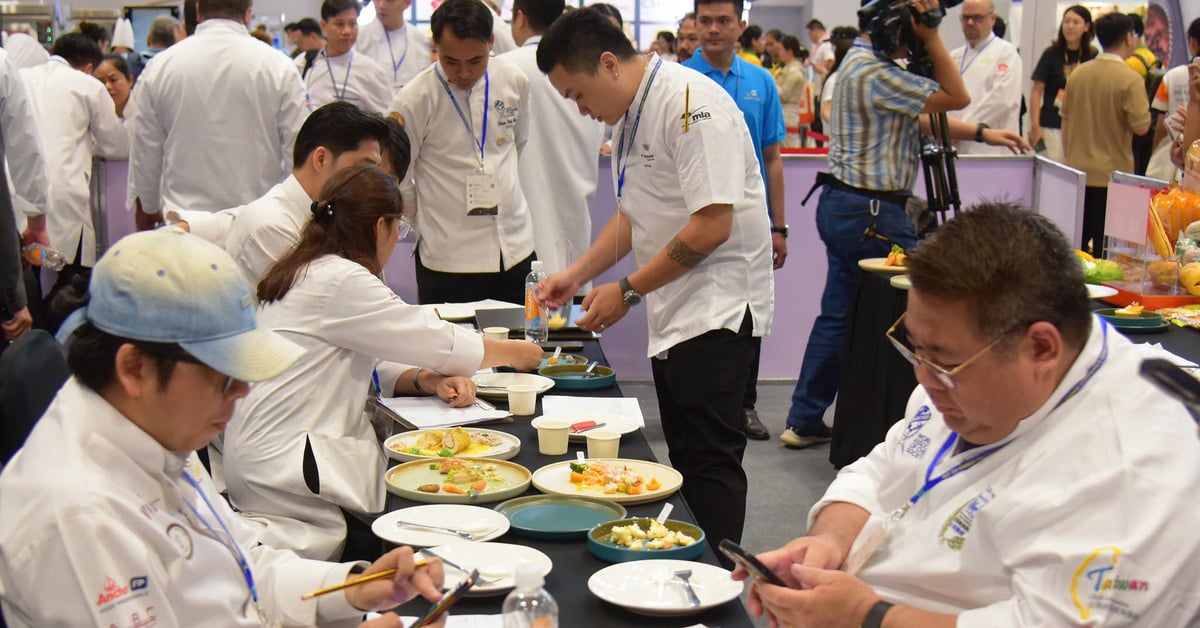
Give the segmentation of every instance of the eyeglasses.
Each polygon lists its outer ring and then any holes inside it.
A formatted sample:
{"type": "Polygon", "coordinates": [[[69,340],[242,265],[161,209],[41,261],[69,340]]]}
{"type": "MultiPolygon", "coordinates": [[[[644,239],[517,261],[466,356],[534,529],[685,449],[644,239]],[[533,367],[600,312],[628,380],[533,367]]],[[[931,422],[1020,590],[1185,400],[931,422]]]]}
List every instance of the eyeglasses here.
{"type": "Polygon", "coordinates": [[[974,15],[962,14],[960,18],[962,22],[966,23],[970,22],[977,23],[981,23],[987,19],[992,17],[993,13],[987,13],[989,14],[974,15]]]}
{"type": "MultiPolygon", "coordinates": [[[[967,360],[950,369],[941,366],[920,356],[895,336],[897,329],[904,330],[901,325],[907,313],[901,315],[885,334],[892,345],[914,368],[922,365],[928,368],[943,386],[951,390],[955,389],[957,385],[954,378],[967,367],[996,346],[1006,337],[1013,332],[1028,326],[1029,323],[1020,323],[1013,326],[1003,333],[989,344],[967,360]]],[[[907,341],[906,331],[904,337],[907,341]]]]}
{"type": "MultiPolygon", "coordinates": [[[[229,395],[233,388],[242,381],[230,376],[226,376],[220,388],[222,395],[229,395]]],[[[178,361],[200,365],[210,369],[212,369],[189,353],[183,352],[182,354],[174,357],[178,361]]]]}

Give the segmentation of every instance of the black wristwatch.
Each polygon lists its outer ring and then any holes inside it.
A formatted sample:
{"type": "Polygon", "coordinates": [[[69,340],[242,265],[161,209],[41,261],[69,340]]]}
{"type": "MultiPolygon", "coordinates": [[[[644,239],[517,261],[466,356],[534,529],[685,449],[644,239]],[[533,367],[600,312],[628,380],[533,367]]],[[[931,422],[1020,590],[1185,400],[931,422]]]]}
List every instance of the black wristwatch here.
{"type": "Polygon", "coordinates": [[[881,600],[870,609],[866,617],[862,623],[860,628],[881,628],[884,618],[887,613],[893,606],[894,604],[881,600]]]}
{"type": "Polygon", "coordinates": [[[642,295],[632,288],[627,276],[622,278],[617,282],[622,293],[622,299],[626,306],[632,307],[638,305],[642,299],[642,295]]]}
{"type": "Polygon", "coordinates": [[[786,225],[779,227],[773,225],[770,229],[771,233],[777,233],[782,234],[787,239],[789,232],[789,227],[786,225]]]}
{"type": "Polygon", "coordinates": [[[983,143],[984,139],[983,134],[984,130],[990,128],[986,123],[979,123],[977,126],[974,141],[981,143],[983,143]]]}

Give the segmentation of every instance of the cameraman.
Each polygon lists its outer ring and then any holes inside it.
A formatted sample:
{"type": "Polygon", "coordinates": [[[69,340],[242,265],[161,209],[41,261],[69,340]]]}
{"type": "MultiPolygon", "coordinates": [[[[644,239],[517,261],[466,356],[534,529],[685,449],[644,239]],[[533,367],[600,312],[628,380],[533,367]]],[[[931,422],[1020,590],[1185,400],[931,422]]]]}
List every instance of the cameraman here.
{"type": "MultiPolygon", "coordinates": [[[[921,131],[929,132],[929,121],[919,115],[941,113],[965,108],[971,101],[961,76],[937,30],[922,24],[920,15],[939,8],[939,0],[912,0],[907,7],[902,0],[876,0],[859,11],[863,34],[843,59],[834,91],[829,160],[830,173],[819,173],[814,189],[823,187],[816,213],[818,232],[827,249],[828,268],[820,315],[812,328],[782,439],[788,447],[801,448],[829,441],[832,434],[821,419],[836,395],[840,369],[840,355],[852,286],[859,259],[885,256],[893,243],[908,249],[916,244],[916,234],[905,209],[920,166],[921,131]],[[909,72],[895,61],[909,57],[913,38],[924,46],[932,63],[932,80],[909,72]],[[878,40],[870,41],[872,31],[878,40]]],[[[980,141],[1027,151],[1028,146],[1018,134],[949,119],[951,139],[980,141]]]]}

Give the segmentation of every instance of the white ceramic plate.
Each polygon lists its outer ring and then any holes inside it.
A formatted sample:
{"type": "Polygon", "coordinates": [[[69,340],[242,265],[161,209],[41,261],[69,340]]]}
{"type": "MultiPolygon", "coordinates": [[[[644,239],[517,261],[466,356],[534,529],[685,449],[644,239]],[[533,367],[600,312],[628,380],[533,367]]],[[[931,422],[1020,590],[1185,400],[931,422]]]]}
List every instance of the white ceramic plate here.
{"type": "Polygon", "coordinates": [[[907,272],[907,267],[901,266],[888,266],[885,264],[887,257],[880,257],[878,258],[868,258],[859,260],[858,264],[860,268],[866,271],[890,274],[902,274],[907,272]]]}
{"type": "Polygon", "coordinates": [[[652,559],[614,564],[595,573],[588,580],[588,589],[600,599],[625,608],[635,613],[653,616],[680,616],[698,613],[736,599],[743,591],[743,583],[732,580],[730,572],[716,566],[698,562],[663,559],[652,559]],[[686,590],[681,581],[673,577],[675,571],[691,569],[690,582],[701,603],[698,607],[690,606],[686,590]]]}
{"type": "Polygon", "coordinates": [[[447,303],[433,306],[440,319],[447,321],[463,321],[474,320],[476,308],[475,304],[459,303],[447,303]]]}
{"type": "Polygon", "coordinates": [[[532,420],[531,425],[536,428],[543,422],[551,420],[562,421],[573,424],[591,420],[604,424],[604,427],[595,428],[583,433],[569,435],[569,439],[574,442],[586,442],[586,435],[592,431],[607,431],[614,432],[624,435],[639,430],[640,426],[635,419],[621,415],[584,413],[579,415],[561,416],[555,416],[543,415],[532,420]]]}
{"type": "Polygon", "coordinates": [[[399,521],[416,524],[426,524],[457,529],[476,535],[474,541],[486,541],[500,537],[510,529],[510,523],[507,517],[491,509],[468,505],[446,504],[436,504],[405,508],[383,514],[372,523],[372,531],[381,538],[395,544],[422,547],[471,542],[453,533],[399,524],[399,521]]]}
{"type": "Polygon", "coordinates": [[[899,275],[895,276],[890,279],[890,285],[894,288],[905,290],[910,290],[912,286],[910,278],[907,274],[903,275],[899,275]]]}
{"type": "Polygon", "coordinates": [[[1119,294],[1117,289],[1107,286],[1095,284],[1086,284],[1088,292],[1089,298],[1094,299],[1100,299],[1119,294]]]}
{"type": "MultiPolygon", "coordinates": [[[[502,594],[514,588],[514,575],[517,568],[521,563],[533,563],[539,567],[543,577],[553,570],[553,562],[548,556],[536,549],[522,545],[499,543],[467,543],[436,547],[432,549],[440,556],[447,558],[468,570],[479,569],[481,579],[497,579],[490,584],[478,584],[470,589],[465,595],[481,597],[502,594]]],[[[444,566],[445,586],[452,589],[465,578],[466,574],[448,566],[444,566]]]]}
{"type": "MultiPolygon", "coordinates": [[[[499,431],[477,428],[463,428],[473,436],[482,434],[490,437],[493,441],[498,440],[499,444],[490,446],[481,443],[473,444],[463,452],[457,453],[452,457],[467,458],[489,458],[508,461],[519,453],[521,445],[520,440],[515,436],[499,431]]],[[[441,457],[434,453],[416,453],[410,452],[422,436],[429,432],[445,432],[448,428],[417,430],[396,434],[385,440],[384,447],[389,458],[401,462],[441,457]]]]}
{"type": "Polygon", "coordinates": [[[658,489],[646,490],[640,494],[632,495],[625,493],[606,493],[598,489],[582,489],[570,480],[570,465],[574,460],[564,461],[548,465],[539,469],[533,474],[532,481],[535,487],[544,493],[593,498],[623,504],[634,504],[647,503],[662,500],[673,494],[681,487],[683,480],[682,475],[675,469],[656,463],[646,461],[629,459],[599,459],[586,462],[601,462],[612,465],[624,465],[639,474],[647,484],[653,479],[657,479],[661,485],[658,489]]]}
{"type": "Polygon", "coordinates": [[[537,387],[537,394],[542,394],[554,387],[554,380],[543,376],[530,373],[501,373],[478,373],[472,377],[477,386],[477,396],[484,397],[507,398],[507,386],[514,385],[532,385],[537,387]]]}

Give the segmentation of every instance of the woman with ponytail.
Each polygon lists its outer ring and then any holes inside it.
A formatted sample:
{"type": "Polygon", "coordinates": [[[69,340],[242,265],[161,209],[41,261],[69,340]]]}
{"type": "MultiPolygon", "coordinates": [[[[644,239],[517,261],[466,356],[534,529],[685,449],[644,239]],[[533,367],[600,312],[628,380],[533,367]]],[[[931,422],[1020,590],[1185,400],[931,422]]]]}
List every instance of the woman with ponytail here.
{"type": "Polygon", "coordinates": [[[437,395],[454,408],[473,404],[475,389],[469,376],[481,368],[506,365],[530,371],[541,361],[541,348],[529,342],[485,340],[473,332],[440,320],[431,309],[406,304],[391,291],[379,276],[402,234],[401,201],[396,181],[374,166],[354,166],[336,173],[325,185],[296,246],[269,269],[256,290],[262,308],[258,321],[308,350],[298,362],[280,376],[257,385],[237,409],[224,436],[222,470],[232,504],[247,517],[266,525],[260,541],[273,547],[293,549],[303,557],[323,560],[373,558],[381,552],[367,522],[384,508],[386,459],[365,408],[371,389],[385,395],[437,395]]]}

